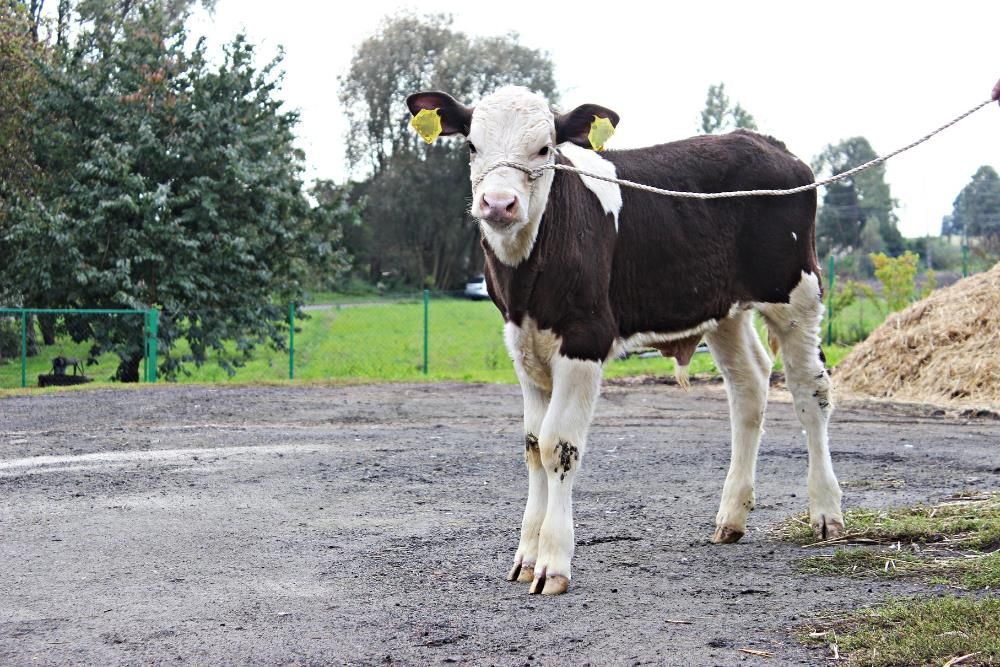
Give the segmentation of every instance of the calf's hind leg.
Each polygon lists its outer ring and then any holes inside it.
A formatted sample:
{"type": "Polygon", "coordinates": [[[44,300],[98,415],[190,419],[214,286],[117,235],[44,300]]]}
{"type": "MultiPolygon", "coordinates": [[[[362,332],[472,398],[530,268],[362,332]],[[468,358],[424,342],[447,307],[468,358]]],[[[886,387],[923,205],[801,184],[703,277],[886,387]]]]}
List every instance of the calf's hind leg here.
{"type": "Polygon", "coordinates": [[[758,304],[758,308],[765,318],[769,329],[778,339],[785,368],[787,386],[792,394],[795,411],[806,433],[809,458],[808,471],[808,488],[810,521],[815,535],[821,539],[828,539],[842,535],[844,531],[844,519],[841,508],[841,490],[833,470],[828,441],[828,423],[832,411],[831,386],[820,346],[820,327],[823,315],[818,275],[803,272],[800,283],[792,290],[788,304],[758,304]]]}
{"type": "Polygon", "coordinates": [[[730,543],[738,541],[745,534],[747,517],[754,505],[755,469],[767,397],[771,362],[754,329],[751,311],[744,311],[721,322],[716,330],[706,335],[706,342],[723,376],[729,402],[732,437],[731,463],[724,485],[719,509],[716,519],[716,528],[712,541],[716,543],[730,543]]]}

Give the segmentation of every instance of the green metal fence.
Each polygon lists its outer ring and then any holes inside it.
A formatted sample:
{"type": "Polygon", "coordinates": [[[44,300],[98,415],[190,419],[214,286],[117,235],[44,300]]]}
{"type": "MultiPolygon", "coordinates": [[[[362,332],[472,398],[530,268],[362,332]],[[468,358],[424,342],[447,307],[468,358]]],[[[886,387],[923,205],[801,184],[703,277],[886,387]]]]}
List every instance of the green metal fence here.
{"type": "Polygon", "coordinates": [[[0,316],[6,315],[20,318],[20,387],[27,387],[28,331],[28,320],[31,315],[56,315],[69,316],[92,315],[143,315],[144,366],[143,377],[146,382],[154,383],[157,379],[157,348],[159,313],[156,309],[139,310],[135,309],[62,309],[40,308],[0,308],[0,316]]]}
{"type": "MultiPolygon", "coordinates": [[[[512,381],[514,377],[504,348],[502,318],[491,302],[466,300],[461,293],[425,291],[387,297],[356,297],[299,307],[297,311],[289,310],[290,335],[288,348],[289,376],[299,380],[354,379],[395,380],[446,379],[467,380],[481,377],[495,381],[512,381]]],[[[274,359],[265,370],[258,366],[251,374],[263,371],[268,379],[276,379],[274,359]]],[[[272,352],[261,352],[265,357],[272,352]]]]}
{"type": "MultiPolygon", "coordinates": [[[[512,382],[516,380],[504,342],[502,317],[489,300],[471,301],[461,293],[424,291],[386,297],[377,295],[345,297],[331,295],[316,304],[288,304],[288,344],[276,347],[266,342],[257,345],[250,358],[231,375],[211,359],[201,367],[186,363],[187,372],[175,378],[181,382],[224,382],[361,380],[376,381],[454,380],[459,381],[512,382]]],[[[824,341],[846,353],[848,346],[862,339],[882,321],[884,305],[859,296],[847,307],[833,297],[842,289],[843,281],[835,276],[836,263],[830,258],[825,278],[827,316],[823,327],[824,341]]],[[[157,335],[160,312],[154,310],[0,308],[0,316],[20,318],[20,386],[27,386],[28,319],[31,315],[90,316],[142,316],[145,351],[143,377],[148,383],[157,381],[157,335]]],[[[606,373],[611,376],[637,374],[673,374],[672,361],[649,354],[609,363],[606,373]]],[[[714,372],[710,355],[696,355],[690,370],[694,373],[714,372]]],[[[0,365],[0,387],[17,386],[11,368],[0,365]]],[[[172,353],[174,359],[185,354],[183,340],[172,353]]]]}

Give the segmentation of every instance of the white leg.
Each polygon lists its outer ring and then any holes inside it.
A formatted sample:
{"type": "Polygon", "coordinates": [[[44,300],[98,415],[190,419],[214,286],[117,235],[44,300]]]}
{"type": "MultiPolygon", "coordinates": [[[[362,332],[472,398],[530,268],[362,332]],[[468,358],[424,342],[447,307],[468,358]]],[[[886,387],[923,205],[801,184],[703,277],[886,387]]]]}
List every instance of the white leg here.
{"type": "Polygon", "coordinates": [[[558,594],[567,591],[571,575],[571,561],[574,549],[574,532],[572,514],[572,487],[584,455],[587,434],[600,389],[602,367],[599,362],[575,360],[556,355],[552,362],[553,393],[551,403],[543,421],[539,437],[539,451],[547,482],[547,501],[545,517],[540,530],[537,561],[534,570],[534,579],[530,588],[531,593],[558,594]]]}
{"type": "Polygon", "coordinates": [[[841,491],[832,466],[828,443],[828,422],[833,409],[830,382],[820,348],[820,329],[823,313],[818,276],[804,273],[802,279],[792,292],[789,304],[760,304],[759,309],[766,317],[769,329],[778,336],[784,362],[787,385],[792,394],[796,413],[806,432],[809,456],[808,483],[810,519],[815,534],[823,540],[841,535],[844,531],[844,520],[841,508],[841,491]]]}
{"type": "Polygon", "coordinates": [[[531,582],[534,578],[534,568],[537,557],[539,532],[545,516],[547,501],[547,480],[539,451],[538,436],[550,399],[549,393],[531,382],[524,374],[519,372],[524,403],[524,432],[525,460],[529,477],[528,495],[522,521],[520,539],[513,565],[507,576],[508,581],[531,582]]]}
{"type": "Polygon", "coordinates": [[[732,437],[731,465],[724,486],[712,541],[716,543],[730,543],[738,541],[745,534],[747,517],[754,505],[755,468],[765,411],[771,362],[754,329],[751,311],[744,311],[732,318],[722,321],[717,330],[705,336],[714,359],[722,372],[729,401],[732,437]]]}

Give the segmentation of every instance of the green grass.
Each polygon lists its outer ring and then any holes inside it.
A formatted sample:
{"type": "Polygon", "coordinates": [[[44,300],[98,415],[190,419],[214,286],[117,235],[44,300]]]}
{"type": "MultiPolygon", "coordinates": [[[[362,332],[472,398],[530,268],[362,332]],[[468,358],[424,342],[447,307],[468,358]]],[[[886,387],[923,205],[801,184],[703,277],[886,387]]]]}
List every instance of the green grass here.
{"type": "MultiPolygon", "coordinates": [[[[841,341],[852,344],[862,341],[876,328],[881,325],[885,318],[878,308],[886,309],[885,301],[880,299],[878,306],[866,297],[861,296],[848,306],[834,313],[832,332],[834,341],[841,341]]],[[[827,322],[825,318],[822,327],[822,334],[825,343],[827,332],[827,322]]]]}
{"type": "MultiPolygon", "coordinates": [[[[331,294],[318,296],[340,299],[335,307],[309,311],[309,318],[296,319],[295,354],[295,380],[339,380],[399,381],[444,380],[470,382],[513,383],[517,380],[504,344],[502,319],[492,302],[433,297],[429,306],[429,374],[423,374],[423,296],[410,294],[405,300],[373,302],[369,295],[342,296],[331,294]]],[[[187,374],[178,374],[178,382],[217,383],[249,383],[288,380],[288,353],[263,346],[231,377],[210,358],[202,367],[186,364],[187,374]]],[[[647,359],[634,355],[625,360],[609,361],[604,374],[609,378],[640,375],[674,375],[674,360],[657,356],[647,359]]],[[[50,371],[53,356],[87,357],[88,343],[74,344],[60,341],[57,345],[42,349],[40,356],[28,359],[28,385],[36,385],[38,375],[50,371]]],[[[0,362],[0,388],[20,387],[20,361],[16,358],[0,362]]],[[[111,380],[118,362],[112,354],[100,356],[98,365],[87,367],[87,374],[97,380],[111,380]]],[[[718,371],[708,353],[696,353],[688,370],[693,375],[716,375],[718,371]]],[[[834,366],[850,349],[836,345],[824,348],[829,364],[834,366]]],[[[171,353],[181,357],[188,351],[183,341],[171,353]]],[[[781,371],[780,357],[774,366],[781,371]]]]}
{"type": "MultiPolygon", "coordinates": [[[[988,550],[1000,547],[1000,494],[967,494],[962,497],[936,505],[919,505],[914,507],[880,510],[853,508],[844,513],[848,534],[837,542],[896,543],[941,544],[954,548],[972,550],[988,550]]],[[[816,541],[805,517],[793,517],[778,527],[778,534],[784,539],[802,544],[809,544],[816,541]]]]}
{"type": "Polygon", "coordinates": [[[953,664],[970,665],[1000,665],[1000,598],[986,597],[981,599],[949,597],[922,599],[900,598],[829,621],[812,625],[803,632],[803,639],[825,643],[832,654],[835,645],[841,658],[847,657],[849,665],[869,665],[875,667],[904,665],[908,666],[953,664]],[[972,656],[959,663],[948,663],[964,656],[972,656]]]}
{"type": "MultiPolygon", "coordinates": [[[[831,575],[893,577],[922,577],[934,582],[973,589],[1000,588],[1000,494],[966,494],[959,498],[942,504],[879,511],[866,509],[850,509],[844,517],[849,533],[837,542],[894,545],[890,550],[864,548],[838,549],[834,553],[805,557],[799,564],[805,571],[831,575]]],[[[778,531],[785,539],[804,544],[814,543],[815,539],[802,517],[789,519],[778,531]]]]}
{"type": "MultiPolygon", "coordinates": [[[[27,358],[26,371],[28,386],[37,386],[38,375],[51,373],[52,359],[57,356],[74,357],[84,362],[91,344],[86,342],[80,343],[59,339],[55,345],[42,347],[39,356],[27,358]]],[[[0,388],[21,387],[21,371],[20,356],[12,358],[4,358],[0,363],[0,388]]],[[[114,374],[118,364],[118,358],[112,353],[99,356],[97,365],[84,366],[85,374],[97,380],[109,380],[114,374]]]]}
{"type": "Polygon", "coordinates": [[[372,289],[367,291],[346,292],[326,291],[318,291],[307,294],[304,304],[311,305],[330,305],[388,303],[409,302],[413,303],[422,302],[423,297],[422,293],[413,291],[381,293],[376,290],[372,289]]]}
{"type": "MultiPolygon", "coordinates": [[[[837,542],[876,544],[882,548],[839,548],[832,553],[809,556],[798,562],[799,567],[809,573],[836,576],[889,578],[916,577],[932,583],[985,592],[989,596],[1000,584],[1000,494],[965,493],[945,503],[880,511],[855,508],[845,514],[848,534],[837,542]]],[[[963,665],[1000,665],[1000,600],[994,596],[982,598],[947,596],[938,598],[899,599],[807,628],[802,637],[807,641],[820,640],[855,665],[942,665],[966,655],[963,665]]],[[[811,531],[801,517],[793,517],[778,528],[780,537],[804,544],[815,543],[811,531]]]]}
{"type": "Polygon", "coordinates": [[[916,577],[924,578],[934,583],[975,590],[1000,588],[1000,552],[945,556],[937,555],[922,555],[914,552],[873,550],[860,548],[838,549],[833,553],[813,556],[802,559],[799,563],[800,569],[810,573],[841,576],[885,578],[916,577]]]}

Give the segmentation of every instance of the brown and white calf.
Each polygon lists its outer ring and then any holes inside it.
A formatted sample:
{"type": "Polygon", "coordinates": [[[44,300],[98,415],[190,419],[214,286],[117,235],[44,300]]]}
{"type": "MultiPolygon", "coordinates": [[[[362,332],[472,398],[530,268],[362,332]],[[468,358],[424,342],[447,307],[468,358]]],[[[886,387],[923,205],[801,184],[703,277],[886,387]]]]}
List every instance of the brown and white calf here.
{"type": "Polygon", "coordinates": [[[815,534],[829,538],[844,531],[840,489],[829,456],[827,426],[831,411],[830,384],[818,342],[822,310],[820,279],[814,245],[815,191],[790,196],[700,200],[660,196],[563,171],[546,170],[534,180],[516,167],[494,165],[507,161],[535,169],[551,159],[586,170],[667,189],[706,192],[793,187],[813,182],[812,171],[772,138],[741,130],[724,136],[703,136],[646,148],[598,153],[588,149],[588,134],[596,116],[618,123],[615,112],[593,104],[556,116],[542,97],[521,88],[507,86],[470,108],[439,91],[413,94],[406,100],[412,114],[437,108],[443,135],[462,134],[468,141],[473,188],[471,212],[481,222],[488,289],[505,322],[505,338],[523,393],[528,492],[519,545],[507,579],[530,582],[530,593],[560,594],[568,588],[574,544],[571,492],[582,461],[605,363],[632,346],[653,346],[686,364],[699,340],[704,338],[725,380],[731,412],[732,457],[716,519],[715,543],[735,542],[743,536],[754,501],[755,467],[772,362],[752,326],[752,310],[758,311],[781,348],[796,412],[807,434],[809,510],[815,534]]]}

